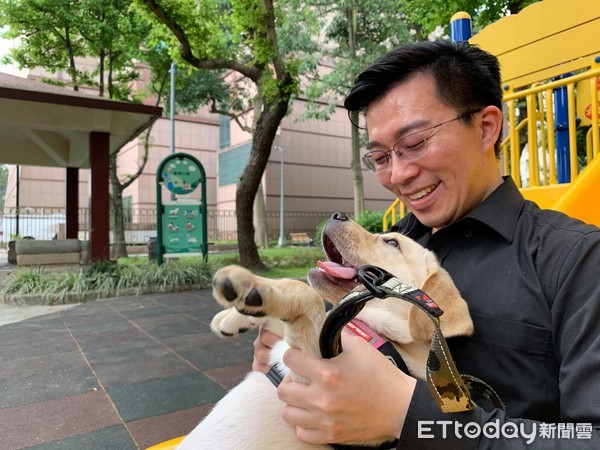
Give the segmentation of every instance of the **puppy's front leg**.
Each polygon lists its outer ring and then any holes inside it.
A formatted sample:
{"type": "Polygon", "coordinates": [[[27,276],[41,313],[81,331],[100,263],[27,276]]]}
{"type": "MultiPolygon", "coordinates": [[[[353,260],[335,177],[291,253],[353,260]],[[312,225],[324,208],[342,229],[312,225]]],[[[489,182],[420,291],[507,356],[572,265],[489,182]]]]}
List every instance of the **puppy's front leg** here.
{"type": "Polygon", "coordinates": [[[300,348],[320,357],[318,345],[318,337],[325,315],[325,310],[323,301],[319,294],[306,284],[300,281],[288,279],[269,279],[255,275],[243,267],[235,266],[228,266],[218,270],[213,279],[213,295],[219,303],[226,307],[233,307],[243,315],[260,318],[265,317],[272,317],[284,321],[284,337],[290,346],[300,348]]]}
{"type": "Polygon", "coordinates": [[[238,336],[242,333],[255,328],[258,326],[263,324],[268,319],[248,316],[240,313],[234,308],[229,308],[216,314],[213,318],[210,324],[211,331],[220,338],[224,339],[238,336]]]}

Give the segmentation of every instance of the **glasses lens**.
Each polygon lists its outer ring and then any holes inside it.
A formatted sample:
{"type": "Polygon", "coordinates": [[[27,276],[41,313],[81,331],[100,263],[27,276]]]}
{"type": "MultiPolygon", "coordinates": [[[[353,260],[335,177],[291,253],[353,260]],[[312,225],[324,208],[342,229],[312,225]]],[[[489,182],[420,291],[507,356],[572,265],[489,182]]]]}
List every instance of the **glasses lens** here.
{"type": "Polygon", "coordinates": [[[365,154],[362,158],[363,163],[368,170],[372,172],[375,172],[375,165],[370,155],[371,154],[365,154]]]}
{"type": "Polygon", "coordinates": [[[365,154],[362,159],[365,165],[370,171],[375,172],[385,169],[388,163],[390,156],[389,154],[383,151],[373,151],[365,154]]]}
{"type": "Polygon", "coordinates": [[[405,137],[396,143],[394,149],[400,158],[405,161],[410,161],[419,157],[425,153],[427,149],[427,138],[423,132],[417,132],[405,137]]]}

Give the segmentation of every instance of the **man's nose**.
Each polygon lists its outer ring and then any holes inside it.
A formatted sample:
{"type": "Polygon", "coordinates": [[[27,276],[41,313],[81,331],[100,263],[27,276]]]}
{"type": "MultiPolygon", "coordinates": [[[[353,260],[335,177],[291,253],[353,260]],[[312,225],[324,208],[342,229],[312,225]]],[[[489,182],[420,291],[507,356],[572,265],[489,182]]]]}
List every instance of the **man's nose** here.
{"type": "Polygon", "coordinates": [[[396,155],[392,152],[392,157],[390,161],[388,170],[390,173],[390,182],[394,184],[405,184],[411,181],[411,179],[417,176],[420,170],[418,165],[410,161],[408,162],[402,160],[396,155]]]}

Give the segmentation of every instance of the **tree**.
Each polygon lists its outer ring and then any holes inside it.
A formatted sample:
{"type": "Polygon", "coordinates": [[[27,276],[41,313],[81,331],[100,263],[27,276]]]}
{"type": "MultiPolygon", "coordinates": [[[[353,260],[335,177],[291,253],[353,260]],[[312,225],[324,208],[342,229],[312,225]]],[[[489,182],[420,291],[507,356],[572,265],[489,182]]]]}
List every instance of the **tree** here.
{"type": "MultiPolygon", "coordinates": [[[[96,58],[97,62],[96,69],[90,73],[85,73],[81,77],[87,85],[97,87],[99,96],[120,100],[133,100],[133,94],[129,84],[138,77],[138,66],[148,31],[147,25],[138,19],[134,11],[129,10],[131,0],[82,0],[83,14],[84,19],[79,23],[77,30],[82,37],[86,45],[87,54],[96,58]]],[[[113,245],[112,258],[116,259],[127,256],[125,233],[125,223],[123,207],[123,191],[140,176],[144,169],[148,158],[149,135],[147,131],[144,137],[144,152],[137,169],[133,174],[118,174],[118,152],[111,155],[109,161],[109,176],[111,184],[111,205],[113,225],[113,245]]],[[[166,80],[166,74],[160,65],[152,75],[166,80]]],[[[162,98],[163,90],[156,98],[159,103],[162,98]]],[[[167,83],[163,82],[158,83],[163,87],[167,83]]]]}
{"type": "Polygon", "coordinates": [[[17,0],[6,0],[0,4],[0,24],[9,27],[2,36],[9,39],[19,38],[19,47],[11,51],[11,58],[22,68],[42,67],[53,73],[65,69],[71,78],[73,89],[79,90],[79,73],[76,66],[76,58],[85,55],[83,39],[76,33],[77,14],[80,0],[41,0],[37,1],[17,0]]]}
{"type": "MultiPolygon", "coordinates": [[[[305,117],[327,120],[335,109],[339,100],[348,93],[354,80],[361,70],[377,58],[398,45],[413,40],[404,12],[398,8],[397,0],[343,0],[345,1],[323,4],[318,7],[321,13],[332,18],[325,32],[328,41],[335,44],[324,57],[333,60],[335,69],[312,83],[306,91],[310,103],[305,117]],[[332,99],[326,107],[322,106],[321,98],[332,99]],[[381,11],[387,11],[383,17],[381,11]]],[[[352,127],[351,133],[352,160],[351,164],[354,192],[354,213],[357,218],[364,212],[364,199],[362,169],[360,157],[361,138],[357,127],[352,127]]],[[[350,117],[351,123],[359,124],[359,112],[352,112],[350,117]]]]}
{"type": "Polygon", "coordinates": [[[7,187],[8,171],[8,166],[4,164],[3,164],[1,165],[0,166],[0,213],[4,208],[6,191],[7,187]]]}
{"type": "MultiPolygon", "coordinates": [[[[216,0],[171,2],[164,0],[138,0],[147,8],[149,20],[163,24],[163,32],[155,38],[168,42],[174,58],[199,69],[227,71],[231,89],[229,107],[221,110],[217,104],[213,111],[229,115],[243,127],[252,131],[252,145],[249,160],[240,178],[236,192],[236,207],[238,244],[241,264],[249,269],[261,271],[266,269],[259,256],[254,238],[253,209],[254,200],[271,152],[273,141],[279,124],[287,113],[291,101],[299,92],[299,76],[307,67],[305,55],[311,55],[316,50],[310,35],[318,35],[318,28],[310,29],[320,23],[312,16],[313,12],[305,3],[292,0],[274,5],[272,0],[216,0]],[[248,126],[242,123],[243,117],[252,117],[252,124],[248,126]]],[[[162,31],[156,25],[154,31],[162,31]]]]}
{"type": "Polygon", "coordinates": [[[464,11],[470,14],[472,18],[474,34],[479,30],[504,16],[517,13],[527,6],[541,0],[411,0],[402,2],[402,7],[411,23],[419,24],[425,37],[438,28],[448,35],[450,20],[453,14],[460,11],[464,11]]]}

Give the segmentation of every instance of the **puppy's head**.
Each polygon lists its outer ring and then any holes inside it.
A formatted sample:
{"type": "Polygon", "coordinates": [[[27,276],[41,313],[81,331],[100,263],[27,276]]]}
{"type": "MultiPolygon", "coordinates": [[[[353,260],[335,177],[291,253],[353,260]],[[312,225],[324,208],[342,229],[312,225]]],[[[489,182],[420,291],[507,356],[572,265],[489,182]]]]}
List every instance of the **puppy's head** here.
{"type": "MultiPolygon", "coordinates": [[[[324,229],[322,237],[323,249],[329,261],[318,262],[318,268],[309,270],[308,279],[311,286],[326,300],[335,304],[350,291],[360,285],[357,275],[357,268],[367,264],[374,265],[386,270],[404,282],[420,288],[432,298],[444,311],[441,321],[442,330],[446,336],[472,334],[472,324],[466,303],[462,298],[447,272],[439,264],[434,254],[406,236],[398,233],[372,234],[342,213],[335,213],[329,220],[324,229]]],[[[403,308],[408,308],[409,330],[414,341],[430,340],[433,330],[433,325],[428,317],[418,308],[403,302],[403,308]]]]}

